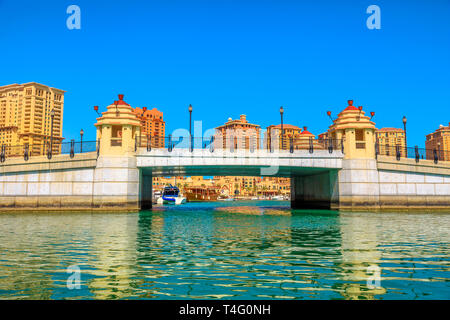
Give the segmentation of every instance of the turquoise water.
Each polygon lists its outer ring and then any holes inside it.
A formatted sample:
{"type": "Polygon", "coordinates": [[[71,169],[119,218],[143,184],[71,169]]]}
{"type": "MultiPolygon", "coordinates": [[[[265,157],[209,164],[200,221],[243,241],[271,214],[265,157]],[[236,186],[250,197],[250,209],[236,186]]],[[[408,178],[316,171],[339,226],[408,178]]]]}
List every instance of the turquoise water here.
{"type": "Polygon", "coordinates": [[[249,201],[244,202],[190,203],[179,206],[156,207],[152,210],[138,213],[13,213],[0,215],[0,299],[217,299],[450,299],[450,214],[426,213],[342,213],[327,211],[290,211],[288,202],[272,201],[249,201]],[[69,290],[67,286],[67,267],[76,265],[80,270],[80,288],[69,290]],[[368,281],[370,270],[380,270],[379,283],[368,281]],[[228,212],[217,207],[249,206],[228,212]]]}

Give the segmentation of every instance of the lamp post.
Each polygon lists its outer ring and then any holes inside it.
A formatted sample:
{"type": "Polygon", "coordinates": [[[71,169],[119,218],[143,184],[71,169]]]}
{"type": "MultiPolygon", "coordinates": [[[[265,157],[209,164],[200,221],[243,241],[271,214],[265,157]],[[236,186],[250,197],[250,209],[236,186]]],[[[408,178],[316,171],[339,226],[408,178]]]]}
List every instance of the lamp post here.
{"type": "Polygon", "coordinates": [[[50,113],[51,117],[51,126],[50,143],[50,152],[52,155],[53,147],[53,127],[55,112],[53,108],[50,113]]]}
{"type": "Polygon", "coordinates": [[[284,110],[282,106],[281,106],[279,110],[281,118],[281,149],[283,149],[283,142],[284,138],[283,140],[284,135],[283,126],[283,116],[284,110]]]}
{"type": "Polygon", "coordinates": [[[440,147],[441,143],[439,142],[437,143],[438,151],[437,149],[438,153],[438,159],[441,161],[442,160],[440,156],[440,147]]]}
{"type": "Polygon", "coordinates": [[[190,149],[192,152],[193,147],[193,143],[192,128],[192,112],[193,108],[191,104],[190,104],[188,108],[189,114],[189,126],[190,142],[190,149]]]}
{"type": "Polygon", "coordinates": [[[82,128],[80,131],[80,153],[82,153],[82,149],[83,137],[84,132],[82,128]]]}
{"type": "Polygon", "coordinates": [[[403,116],[402,121],[404,126],[405,142],[405,156],[407,159],[407,133],[406,126],[407,120],[406,116],[403,116]]]}

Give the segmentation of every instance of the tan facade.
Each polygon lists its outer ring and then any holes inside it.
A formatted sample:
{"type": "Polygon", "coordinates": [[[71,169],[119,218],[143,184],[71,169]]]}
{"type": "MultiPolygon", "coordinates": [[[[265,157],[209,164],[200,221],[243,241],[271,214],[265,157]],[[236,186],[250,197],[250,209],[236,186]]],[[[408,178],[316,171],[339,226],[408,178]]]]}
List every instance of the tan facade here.
{"type": "Polygon", "coordinates": [[[301,128],[293,125],[287,124],[283,124],[283,135],[281,135],[281,125],[271,125],[267,127],[265,134],[265,139],[268,150],[271,146],[276,149],[288,150],[290,146],[290,140],[293,139],[294,143],[301,137],[301,128]]]}
{"type": "Polygon", "coordinates": [[[433,159],[434,154],[433,150],[436,150],[440,161],[450,161],[450,123],[446,126],[441,125],[436,131],[426,136],[426,140],[425,145],[427,150],[426,155],[427,159],[433,159]]]}
{"type": "Polygon", "coordinates": [[[127,155],[134,152],[136,147],[136,138],[140,136],[141,123],[133,109],[130,105],[123,100],[124,96],[122,93],[118,95],[119,100],[113,101],[115,102],[107,107],[107,111],[103,112],[101,117],[97,118],[97,123],[95,124],[97,131],[97,140],[100,140],[100,154],[105,155],[127,155]]]}
{"type": "Polygon", "coordinates": [[[230,117],[225,124],[216,128],[215,139],[215,147],[218,149],[228,149],[232,148],[237,149],[260,149],[260,126],[258,125],[249,123],[246,118],[246,115],[241,115],[239,119],[233,121],[230,117]]]}
{"type": "MultiPolygon", "coordinates": [[[[33,82],[28,83],[7,85],[0,87],[0,144],[13,145],[22,145],[29,144],[31,152],[38,153],[42,153],[43,144],[50,140],[51,130],[51,111],[54,110],[53,133],[53,142],[59,142],[63,140],[62,133],[64,98],[65,91],[33,82]]],[[[57,153],[58,147],[56,144],[54,152],[57,153]]]]}
{"type": "Polygon", "coordinates": [[[365,116],[365,112],[353,105],[353,100],[348,100],[348,106],[343,111],[339,113],[337,119],[334,120],[328,131],[328,137],[334,139],[343,140],[345,159],[375,159],[375,123],[367,116],[365,116]]]}
{"type": "Polygon", "coordinates": [[[405,133],[403,129],[395,128],[383,128],[376,130],[375,134],[379,145],[379,153],[382,155],[395,155],[396,146],[399,146],[400,152],[403,158],[406,154],[406,144],[405,133]]]}
{"type": "Polygon", "coordinates": [[[151,137],[152,147],[164,147],[165,127],[165,123],[163,119],[163,112],[162,112],[155,108],[149,110],[145,108],[140,108],[138,107],[134,109],[137,116],[141,122],[141,134],[144,141],[149,136],[151,137]]]}

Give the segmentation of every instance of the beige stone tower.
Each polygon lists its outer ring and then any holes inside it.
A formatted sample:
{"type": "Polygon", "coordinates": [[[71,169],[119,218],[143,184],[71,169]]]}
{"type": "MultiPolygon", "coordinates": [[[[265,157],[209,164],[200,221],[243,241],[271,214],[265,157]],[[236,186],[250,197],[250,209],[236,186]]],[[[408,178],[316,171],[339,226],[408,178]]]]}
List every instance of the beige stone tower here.
{"type": "Polygon", "coordinates": [[[95,125],[97,129],[97,140],[100,140],[100,155],[127,155],[134,152],[136,139],[140,136],[140,130],[141,124],[132,107],[123,100],[124,94],[118,94],[119,99],[107,107],[107,111],[102,113],[101,117],[97,118],[97,122],[95,125]]]}
{"type": "Polygon", "coordinates": [[[353,105],[353,100],[348,100],[348,105],[338,116],[333,122],[329,129],[329,135],[334,139],[342,140],[344,147],[345,159],[375,159],[375,143],[376,139],[375,132],[376,130],[374,121],[373,123],[370,117],[366,116],[361,106],[358,108],[353,105]]]}

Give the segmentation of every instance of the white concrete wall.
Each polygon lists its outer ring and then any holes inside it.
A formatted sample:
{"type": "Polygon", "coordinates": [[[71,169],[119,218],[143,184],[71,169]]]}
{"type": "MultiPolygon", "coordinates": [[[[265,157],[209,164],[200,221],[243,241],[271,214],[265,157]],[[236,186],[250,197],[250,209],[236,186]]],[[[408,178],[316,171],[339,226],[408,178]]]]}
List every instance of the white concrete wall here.
{"type": "Polygon", "coordinates": [[[139,210],[139,171],[136,167],[136,157],[101,157],[97,160],[96,167],[67,169],[12,172],[0,172],[0,209],[8,209],[17,208],[43,210],[65,209],[69,208],[74,209],[127,209],[139,210]]]}
{"type": "Polygon", "coordinates": [[[259,166],[263,167],[274,166],[316,168],[324,168],[341,169],[343,154],[339,149],[330,154],[327,150],[315,150],[314,153],[309,153],[308,150],[296,150],[293,154],[288,151],[275,152],[271,153],[266,150],[255,150],[253,153],[248,150],[239,150],[232,152],[222,149],[211,152],[207,149],[195,149],[192,153],[185,149],[174,149],[171,153],[164,149],[159,149],[148,152],[141,149],[137,156],[137,167],[172,167],[195,166],[259,166]]]}
{"type": "Polygon", "coordinates": [[[428,208],[450,208],[450,175],[443,174],[423,173],[403,171],[392,165],[392,170],[379,169],[376,160],[343,160],[343,168],[339,173],[339,200],[341,209],[354,209],[363,210],[386,209],[411,209],[415,208],[419,209],[428,208]]]}

